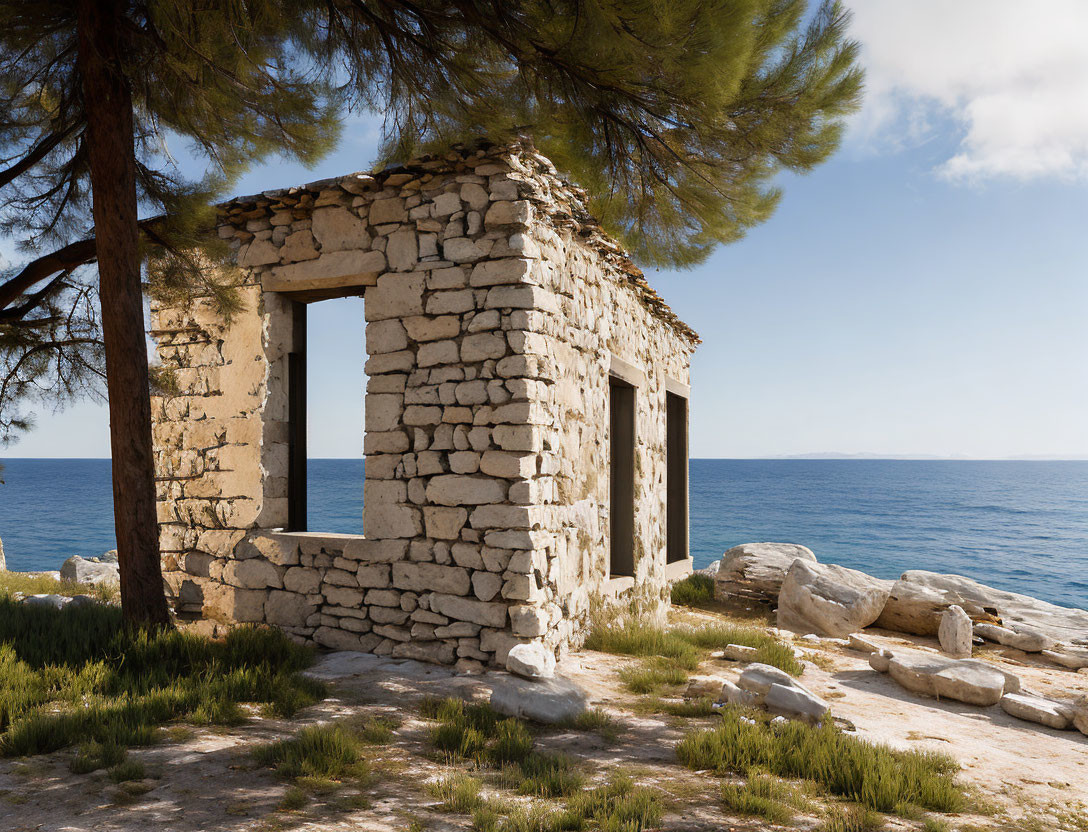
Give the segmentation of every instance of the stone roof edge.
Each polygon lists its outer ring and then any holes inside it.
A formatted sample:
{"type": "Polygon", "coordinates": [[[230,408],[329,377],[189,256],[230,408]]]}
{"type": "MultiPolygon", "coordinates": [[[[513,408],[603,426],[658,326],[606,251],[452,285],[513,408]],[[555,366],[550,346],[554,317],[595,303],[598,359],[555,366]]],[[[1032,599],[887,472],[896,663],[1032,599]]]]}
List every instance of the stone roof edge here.
{"type": "Polygon", "coordinates": [[[444,154],[425,155],[371,172],[357,172],[287,188],[271,190],[258,194],[235,197],[217,205],[223,219],[246,219],[274,210],[291,208],[309,210],[320,207],[320,192],[338,188],[351,194],[360,195],[400,184],[396,177],[412,178],[423,173],[452,172],[454,165],[471,160],[501,160],[514,171],[547,181],[553,192],[543,195],[526,194],[525,197],[544,209],[554,226],[569,228],[583,244],[593,250],[627,282],[651,314],[663,321],[694,347],[702,341],[695,330],[679,318],[652,286],[621,245],[604,230],[588,210],[586,191],[560,176],[552,162],[538,152],[527,138],[500,146],[483,140],[470,145],[456,145],[444,154]]]}

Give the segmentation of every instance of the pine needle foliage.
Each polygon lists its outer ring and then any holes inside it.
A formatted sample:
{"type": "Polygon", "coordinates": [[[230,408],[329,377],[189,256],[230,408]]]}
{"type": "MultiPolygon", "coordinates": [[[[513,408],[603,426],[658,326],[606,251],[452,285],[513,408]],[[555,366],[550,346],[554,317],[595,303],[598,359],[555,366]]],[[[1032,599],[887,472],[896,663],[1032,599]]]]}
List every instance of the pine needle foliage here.
{"type": "MultiPolygon", "coordinates": [[[[225,262],[227,251],[209,231],[215,220],[212,206],[252,163],[279,155],[312,165],[335,145],[348,107],[383,115],[383,159],[397,160],[456,141],[526,137],[588,191],[591,210],[645,265],[692,266],[770,216],[781,195],[775,179],[781,170],[805,172],[826,159],[839,143],[843,117],[858,106],[862,83],[856,44],[847,37],[848,15],[836,0],[824,0],[811,10],[805,0],[529,0],[514,2],[350,0],[119,0],[123,73],[132,93],[138,194],[149,289],[166,296],[211,295],[228,316],[238,307],[229,270],[208,268],[225,262]],[[168,148],[181,144],[207,164],[205,173],[185,176],[168,148]]],[[[13,235],[37,268],[0,274],[0,397],[6,405],[0,428],[9,434],[31,427],[30,417],[10,403],[34,397],[57,400],[100,391],[103,363],[93,269],[94,247],[79,244],[92,235],[86,113],[97,104],[82,98],[78,65],[77,0],[0,0],[0,232],[13,235]]]]}

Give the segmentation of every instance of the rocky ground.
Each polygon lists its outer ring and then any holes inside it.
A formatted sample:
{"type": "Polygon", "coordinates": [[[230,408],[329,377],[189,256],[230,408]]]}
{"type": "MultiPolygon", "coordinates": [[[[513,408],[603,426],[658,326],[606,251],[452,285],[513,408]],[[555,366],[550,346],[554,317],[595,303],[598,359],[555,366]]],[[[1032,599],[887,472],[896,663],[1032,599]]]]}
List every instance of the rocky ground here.
{"type": "MultiPolygon", "coordinates": [[[[506,674],[455,676],[449,668],[335,652],[322,657],[313,672],[332,683],[333,696],[289,722],[262,718],[255,712],[247,723],[225,730],[172,725],[156,746],[132,750],[129,757],[145,763],[149,777],[137,783],[115,785],[103,771],[81,776],[69,772],[70,750],[25,760],[0,760],[0,828],[7,830],[181,830],[342,830],[415,832],[472,828],[470,816],[446,811],[426,786],[451,770],[427,742],[429,724],[419,716],[418,706],[425,696],[485,697],[506,674]],[[385,714],[402,721],[390,739],[367,750],[375,778],[357,792],[317,795],[303,809],[287,810],[281,805],[289,787],[255,762],[251,748],[275,738],[291,735],[303,724],[385,714]]],[[[868,656],[832,640],[796,637],[794,642],[808,663],[800,681],[831,705],[833,715],[854,725],[860,736],[904,749],[933,749],[953,755],[963,766],[960,776],[975,795],[978,812],[946,818],[950,830],[1088,830],[1088,737],[1076,731],[1058,731],[1012,718],[995,705],[987,708],[931,699],[908,692],[869,665],[868,656]]],[[[613,715],[618,735],[553,727],[540,729],[538,747],[573,755],[592,778],[601,779],[623,770],[640,784],[660,789],[668,807],[661,828],[678,832],[773,829],[767,821],[728,815],[717,797],[721,779],[682,767],[675,756],[675,744],[687,731],[712,725],[715,717],[682,719],[653,712],[645,699],[627,692],[616,675],[637,660],[584,650],[561,661],[558,672],[583,686],[592,703],[613,715]]],[[[1088,692],[1088,675],[1047,665],[1037,657],[1007,647],[981,651],[980,660],[1017,673],[1026,687],[1053,696],[1088,692]]],[[[896,654],[934,655],[940,647],[935,639],[869,629],[865,637],[896,654]]],[[[738,662],[712,658],[699,667],[698,674],[736,681],[743,667],[738,662]]],[[[719,611],[675,610],[674,623],[721,620],[719,611]]],[[[922,824],[889,817],[886,829],[920,829],[922,824]]],[[[819,819],[800,815],[789,828],[814,829],[819,819]]]]}

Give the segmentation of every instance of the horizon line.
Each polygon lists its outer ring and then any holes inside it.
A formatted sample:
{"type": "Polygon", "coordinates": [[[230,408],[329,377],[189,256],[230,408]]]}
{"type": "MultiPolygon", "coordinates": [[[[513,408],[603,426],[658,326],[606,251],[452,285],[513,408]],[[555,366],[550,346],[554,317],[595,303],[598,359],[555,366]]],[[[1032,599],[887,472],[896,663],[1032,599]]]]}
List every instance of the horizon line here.
{"type": "MultiPolygon", "coordinates": [[[[1068,462],[1075,461],[1088,461],[1088,454],[1068,455],[1027,455],[979,457],[961,455],[957,456],[945,456],[918,454],[887,455],[863,453],[854,454],[815,453],[805,454],[758,456],[736,456],[688,457],[694,461],[894,461],[926,462],[931,461],[952,461],[956,462],[981,461],[1016,461],[1020,462],[1041,461],[1068,462]]],[[[99,461],[111,461],[112,457],[46,456],[0,456],[0,461],[9,460],[99,461]]],[[[365,461],[362,455],[346,457],[307,457],[308,460],[321,461],[365,461]]]]}

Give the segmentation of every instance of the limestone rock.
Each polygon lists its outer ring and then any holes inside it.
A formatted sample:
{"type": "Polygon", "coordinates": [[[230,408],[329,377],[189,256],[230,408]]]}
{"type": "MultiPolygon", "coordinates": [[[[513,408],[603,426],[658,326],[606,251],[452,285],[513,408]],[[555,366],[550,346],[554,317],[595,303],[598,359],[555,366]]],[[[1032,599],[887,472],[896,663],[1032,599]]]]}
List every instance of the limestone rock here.
{"type": "Polygon", "coordinates": [[[795,560],[815,562],[816,558],[812,551],[801,545],[782,543],[750,543],[734,547],[724,553],[713,576],[715,581],[715,598],[722,599],[736,597],[772,603],[776,603],[786,573],[795,560]]]}
{"type": "Polygon", "coordinates": [[[60,572],[62,580],[85,584],[119,584],[119,564],[85,559],[75,554],[63,563],[60,572]]]}
{"type": "Polygon", "coordinates": [[[905,689],[931,697],[950,699],[976,705],[985,706],[997,704],[1003,695],[1006,681],[1003,674],[979,663],[954,661],[938,657],[893,657],[889,663],[889,675],[905,689]]]}
{"type": "Polygon", "coordinates": [[[952,605],[942,613],[938,634],[942,650],[950,655],[957,657],[970,657],[972,652],[972,621],[962,608],[957,605],[952,605]]]}
{"type": "Polygon", "coordinates": [[[1088,650],[1064,645],[1058,645],[1054,649],[1042,650],[1040,655],[1055,663],[1072,670],[1077,670],[1088,667],[1088,650]]]}
{"type": "Polygon", "coordinates": [[[744,645],[732,644],[728,644],[722,650],[722,657],[728,659],[736,661],[749,662],[755,661],[759,653],[758,649],[744,645]]]}
{"type": "Polygon", "coordinates": [[[1069,729],[1073,723],[1073,711],[1071,707],[1042,697],[1011,693],[1003,695],[999,703],[1005,712],[1017,718],[1037,723],[1059,730],[1069,729]]]}
{"type": "Polygon", "coordinates": [[[574,719],[585,710],[587,703],[586,693],[575,683],[563,677],[554,677],[549,679],[531,680],[512,675],[495,679],[490,700],[490,707],[507,716],[528,719],[547,724],[559,723],[574,719]]]}
{"type": "Polygon", "coordinates": [[[763,700],[763,705],[769,712],[811,724],[818,724],[830,709],[826,702],[800,686],[793,684],[788,686],[775,683],[771,685],[763,700]]]}
{"type": "Polygon", "coordinates": [[[1082,700],[1073,706],[1073,714],[1072,719],[1074,727],[1084,735],[1088,735],[1088,701],[1082,700]]]}
{"type": "Polygon", "coordinates": [[[718,697],[720,703],[745,707],[758,707],[762,698],[761,694],[741,688],[737,685],[729,681],[723,681],[718,697]]]}
{"type": "MultiPolygon", "coordinates": [[[[993,588],[963,576],[912,570],[901,575],[904,581],[939,591],[954,592],[967,602],[997,610],[1005,626],[1024,625],[1046,634],[1051,638],[1062,641],[1070,641],[1088,636],[1088,611],[1054,605],[1032,597],[993,588]]],[[[963,603],[958,602],[970,614],[974,614],[973,610],[963,603]]]]}
{"type": "Polygon", "coordinates": [[[1055,640],[1037,629],[1024,625],[1014,625],[1010,628],[987,623],[981,623],[974,626],[974,634],[984,639],[1027,652],[1040,652],[1049,649],[1055,645],[1055,640]]]}
{"type": "Polygon", "coordinates": [[[894,631],[925,636],[937,636],[940,624],[941,616],[950,605],[958,604],[962,607],[966,602],[958,594],[898,579],[893,585],[883,610],[873,626],[894,631]]]}
{"type": "Polygon", "coordinates": [[[773,684],[788,686],[799,686],[795,679],[784,671],[776,667],[761,663],[752,663],[745,668],[737,682],[739,688],[753,692],[761,696],[765,696],[773,684]]]}
{"type": "Polygon", "coordinates": [[[507,670],[518,675],[532,679],[554,678],[556,662],[554,653],[546,648],[540,642],[531,642],[512,646],[507,656],[505,664],[507,670]]]}
{"type": "Polygon", "coordinates": [[[711,697],[718,698],[726,681],[720,677],[714,676],[695,676],[690,678],[684,696],[687,699],[699,699],[711,697]]]}
{"type": "Polygon", "coordinates": [[[880,616],[891,587],[891,582],[874,578],[861,572],[836,565],[815,563],[797,559],[789,568],[779,594],[778,627],[800,633],[815,632],[824,636],[844,637],[871,624],[880,616]]]}
{"type": "Polygon", "coordinates": [[[870,654],[878,651],[879,649],[877,645],[871,641],[856,633],[849,635],[848,646],[854,650],[866,654],[870,654]]]}
{"type": "Polygon", "coordinates": [[[887,650],[885,647],[870,654],[869,661],[870,667],[879,672],[884,673],[889,672],[891,659],[894,657],[891,651],[887,650]]]}
{"type": "Polygon", "coordinates": [[[986,662],[976,659],[964,659],[960,661],[961,664],[976,665],[1001,674],[1005,678],[1004,693],[1021,693],[1021,682],[1020,677],[998,665],[986,662]]]}

